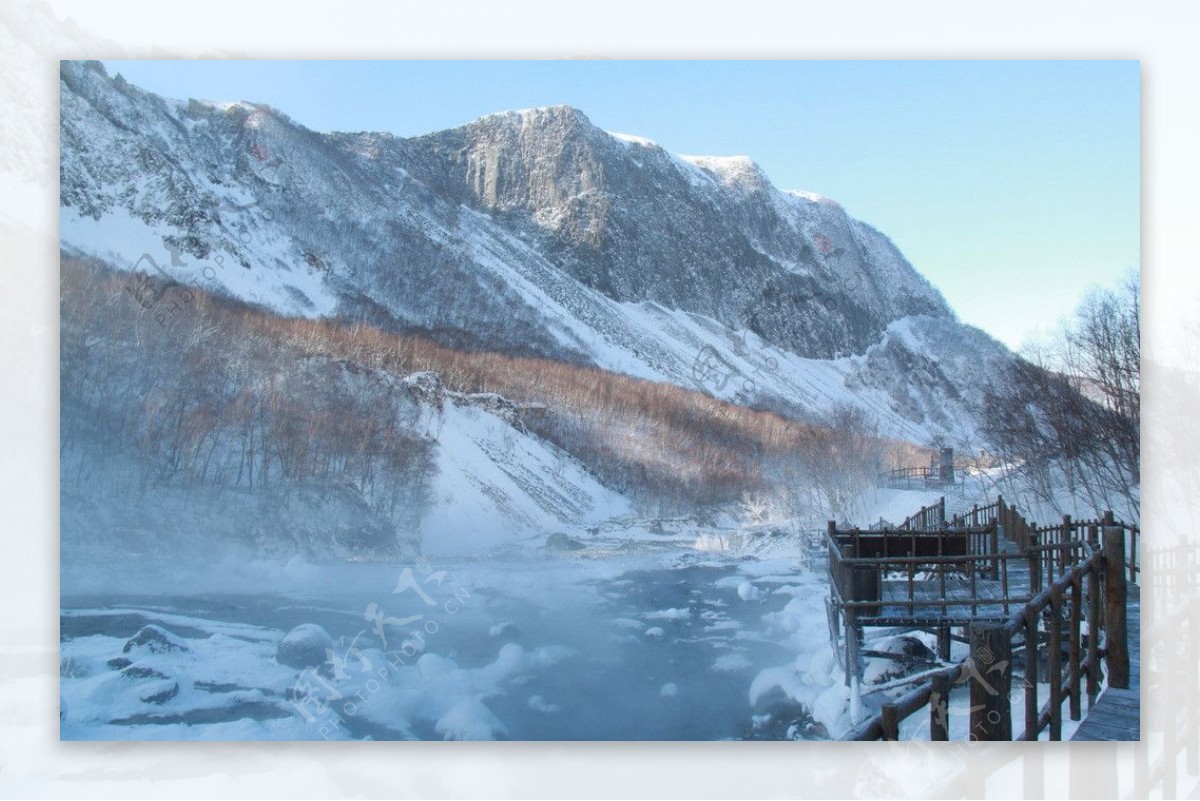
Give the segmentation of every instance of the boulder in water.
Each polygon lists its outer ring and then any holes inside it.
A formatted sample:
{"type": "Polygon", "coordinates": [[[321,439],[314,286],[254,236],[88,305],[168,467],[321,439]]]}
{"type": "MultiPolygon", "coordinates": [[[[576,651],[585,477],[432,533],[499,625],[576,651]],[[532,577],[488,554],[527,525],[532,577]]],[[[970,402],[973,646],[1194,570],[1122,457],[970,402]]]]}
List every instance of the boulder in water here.
{"type": "Polygon", "coordinates": [[[290,631],[280,641],[277,647],[276,660],[281,664],[300,669],[320,666],[328,660],[328,653],[333,647],[332,637],[320,626],[315,624],[301,624],[290,631]]]}

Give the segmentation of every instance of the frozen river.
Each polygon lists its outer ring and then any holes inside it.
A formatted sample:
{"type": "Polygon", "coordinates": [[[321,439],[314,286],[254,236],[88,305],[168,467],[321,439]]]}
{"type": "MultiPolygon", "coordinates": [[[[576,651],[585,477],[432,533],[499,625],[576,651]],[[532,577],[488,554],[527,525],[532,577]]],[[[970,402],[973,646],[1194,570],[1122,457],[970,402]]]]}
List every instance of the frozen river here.
{"type": "Polygon", "coordinates": [[[338,565],[241,563],[184,567],[115,566],[98,578],[91,569],[64,570],[61,624],[63,739],[334,739],[701,740],[827,736],[808,712],[831,683],[824,613],[825,577],[805,572],[796,558],[726,558],[684,548],[621,555],[541,554],[507,561],[338,565]],[[97,586],[127,588],[119,593],[90,591],[97,586]]]}

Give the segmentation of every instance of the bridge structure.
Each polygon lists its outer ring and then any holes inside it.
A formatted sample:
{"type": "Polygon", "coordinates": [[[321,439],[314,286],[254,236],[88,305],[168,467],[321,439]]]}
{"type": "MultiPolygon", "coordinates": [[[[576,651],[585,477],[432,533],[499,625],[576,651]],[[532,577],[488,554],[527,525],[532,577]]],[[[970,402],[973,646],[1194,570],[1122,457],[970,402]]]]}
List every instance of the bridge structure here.
{"type": "Polygon", "coordinates": [[[855,727],[842,739],[900,739],[903,727],[912,732],[918,711],[926,710],[930,740],[950,739],[953,727],[972,740],[1063,738],[1064,716],[1078,722],[1077,739],[1138,739],[1137,692],[1139,685],[1138,527],[1115,520],[1110,512],[1091,520],[1064,519],[1050,526],[1036,526],[1000,497],[993,503],[947,519],[944,501],[921,509],[899,526],[870,529],[840,529],[831,521],[825,534],[830,592],[827,603],[831,640],[849,686],[855,727]],[[911,657],[873,651],[864,644],[870,631],[877,634],[924,631],[936,637],[936,660],[890,683],[863,685],[865,660],[879,658],[911,661],[911,657]],[[969,711],[969,719],[951,711],[954,694],[969,711]],[[1024,709],[1015,727],[1013,707],[1024,709]]]}

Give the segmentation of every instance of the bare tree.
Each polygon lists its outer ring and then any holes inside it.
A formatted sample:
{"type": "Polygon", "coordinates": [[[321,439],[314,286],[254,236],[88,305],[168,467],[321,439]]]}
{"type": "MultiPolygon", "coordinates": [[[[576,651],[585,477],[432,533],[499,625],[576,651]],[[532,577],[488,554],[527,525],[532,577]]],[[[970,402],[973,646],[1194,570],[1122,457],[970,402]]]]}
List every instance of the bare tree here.
{"type": "Polygon", "coordinates": [[[1140,282],[1136,273],[1130,273],[1121,289],[1093,289],[1059,333],[1026,349],[1025,356],[1009,365],[1002,390],[989,390],[985,400],[984,435],[992,449],[1015,467],[1010,476],[1010,491],[1022,486],[1041,502],[1057,510],[1060,488],[1097,510],[1122,505],[1137,515],[1140,477],[1140,282]]]}

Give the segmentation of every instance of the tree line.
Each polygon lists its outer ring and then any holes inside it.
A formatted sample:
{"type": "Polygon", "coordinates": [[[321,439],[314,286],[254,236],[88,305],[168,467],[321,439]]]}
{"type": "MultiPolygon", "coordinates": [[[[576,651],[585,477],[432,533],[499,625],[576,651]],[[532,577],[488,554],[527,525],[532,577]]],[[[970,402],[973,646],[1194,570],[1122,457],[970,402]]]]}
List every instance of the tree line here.
{"type": "Polygon", "coordinates": [[[262,309],[193,289],[190,307],[164,327],[130,301],[122,289],[130,277],[93,263],[64,259],[62,274],[62,440],[64,453],[86,442],[104,449],[137,448],[144,482],[188,482],[246,488],[313,482],[353,487],[389,514],[417,507],[432,470],[434,436],[420,426],[421,406],[401,388],[401,377],[417,371],[436,371],[446,389],[463,392],[496,392],[518,403],[544,405],[546,411],[522,417],[528,429],[572,455],[607,485],[632,497],[646,510],[669,514],[765,497],[780,513],[817,519],[849,513],[854,497],[869,486],[900,444],[883,440],[863,413],[847,406],[816,422],[798,421],[774,412],[744,408],[691,390],[552,359],[446,346],[421,333],[394,333],[364,323],[279,317],[262,309]]]}

